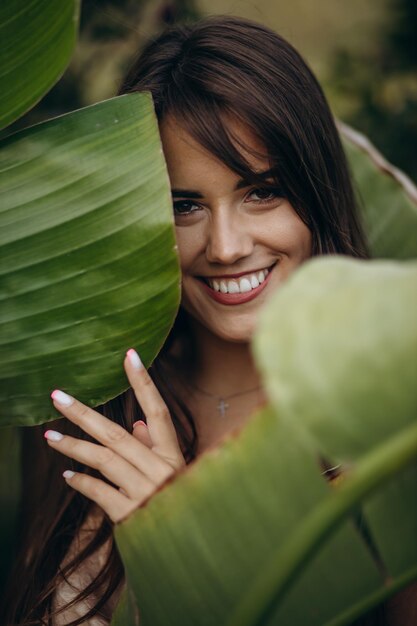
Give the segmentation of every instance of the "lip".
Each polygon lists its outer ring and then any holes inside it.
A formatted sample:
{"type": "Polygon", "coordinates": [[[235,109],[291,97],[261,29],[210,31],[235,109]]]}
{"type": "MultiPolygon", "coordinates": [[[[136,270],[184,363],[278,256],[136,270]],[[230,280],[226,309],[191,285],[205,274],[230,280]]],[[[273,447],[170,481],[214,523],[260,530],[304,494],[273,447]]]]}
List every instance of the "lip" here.
{"type": "MultiPolygon", "coordinates": [[[[256,298],[263,290],[266,286],[275,267],[275,265],[269,269],[268,274],[263,282],[257,287],[249,292],[244,293],[230,294],[229,293],[223,294],[212,289],[202,280],[197,280],[201,286],[210,297],[217,302],[227,305],[236,305],[248,302],[256,298]]],[[[249,273],[245,272],[241,274],[232,275],[235,277],[249,273]]]]}
{"type": "MultiPolygon", "coordinates": [[[[263,266],[258,269],[252,270],[247,270],[239,273],[223,275],[218,275],[202,276],[199,278],[217,280],[232,278],[236,278],[249,274],[254,274],[265,269],[265,265],[263,266]]],[[[269,272],[271,266],[266,268],[269,272]]]]}

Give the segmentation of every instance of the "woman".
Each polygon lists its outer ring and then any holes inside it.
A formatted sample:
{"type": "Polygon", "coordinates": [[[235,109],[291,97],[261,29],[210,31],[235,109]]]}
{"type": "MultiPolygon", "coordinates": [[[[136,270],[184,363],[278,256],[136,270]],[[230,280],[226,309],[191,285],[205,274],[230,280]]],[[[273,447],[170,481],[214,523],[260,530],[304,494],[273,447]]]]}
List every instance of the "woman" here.
{"type": "Polygon", "coordinates": [[[358,220],[348,170],[334,121],[318,83],[297,52],[287,42],[264,26],[237,18],[216,16],[189,26],[172,27],[147,46],[130,71],[120,93],[149,90],[153,95],[172,189],[176,231],[182,274],[182,306],[166,344],[147,374],[135,350],[129,350],[123,363],[131,389],[94,411],[56,389],[52,395],[54,406],[66,419],[40,428],[24,429],[24,493],[22,519],[33,520],[22,539],[22,552],[16,567],[20,577],[11,588],[7,624],[107,624],[123,587],[123,568],[112,537],[112,526],[147,500],[167,480],[234,429],[242,427],[254,409],[266,401],[249,346],[259,311],[276,288],[302,263],[312,255],[335,253],[367,258],[366,244],[358,220]],[[29,469],[34,463],[48,479],[47,485],[36,474],[36,483],[29,469]]]}

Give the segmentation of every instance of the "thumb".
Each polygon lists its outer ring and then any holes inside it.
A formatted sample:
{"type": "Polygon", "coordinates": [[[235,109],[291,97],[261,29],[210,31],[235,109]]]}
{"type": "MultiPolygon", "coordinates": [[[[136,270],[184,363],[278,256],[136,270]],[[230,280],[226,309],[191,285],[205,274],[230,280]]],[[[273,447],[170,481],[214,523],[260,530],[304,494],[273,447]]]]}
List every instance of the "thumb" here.
{"type": "Polygon", "coordinates": [[[132,435],[142,443],[151,449],[153,447],[153,443],[151,439],[147,425],[144,421],[140,420],[133,424],[133,428],[132,435]]]}

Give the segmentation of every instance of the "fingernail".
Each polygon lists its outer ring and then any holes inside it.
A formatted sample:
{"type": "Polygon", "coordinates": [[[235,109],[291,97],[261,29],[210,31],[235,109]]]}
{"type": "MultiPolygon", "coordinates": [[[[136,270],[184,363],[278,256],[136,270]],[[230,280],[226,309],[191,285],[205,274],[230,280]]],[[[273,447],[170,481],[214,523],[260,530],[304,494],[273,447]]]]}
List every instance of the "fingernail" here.
{"type": "Polygon", "coordinates": [[[146,427],[147,427],[147,424],[142,420],[140,420],[133,423],[133,428],[134,428],[138,425],[140,424],[146,427]]]}
{"type": "Polygon", "coordinates": [[[142,368],[144,366],[143,365],[139,356],[135,350],[133,349],[129,349],[126,353],[131,364],[134,368],[138,370],[142,368]]]}
{"type": "Polygon", "coordinates": [[[48,430],[44,433],[44,437],[49,440],[52,441],[59,441],[63,439],[63,435],[57,431],[52,430],[48,430]]]}
{"type": "Polygon", "coordinates": [[[61,404],[64,406],[69,406],[74,402],[74,398],[64,392],[60,390],[56,389],[51,394],[52,399],[61,404]]]}
{"type": "Polygon", "coordinates": [[[65,470],[62,475],[65,478],[72,478],[75,474],[76,473],[70,470],[65,470]]]}

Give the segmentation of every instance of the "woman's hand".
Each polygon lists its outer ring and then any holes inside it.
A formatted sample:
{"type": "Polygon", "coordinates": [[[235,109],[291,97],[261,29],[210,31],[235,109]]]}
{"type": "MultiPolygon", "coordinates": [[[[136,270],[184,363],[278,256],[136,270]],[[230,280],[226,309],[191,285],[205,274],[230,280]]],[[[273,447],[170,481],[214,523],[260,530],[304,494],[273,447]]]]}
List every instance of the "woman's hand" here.
{"type": "Polygon", "coordinates": [[[68,471],[64,472],[65,479],[69,485],[95,502],[106,512],[113,522],[118,522],[139,506],[156,491],[159,486],[185,465],[174,426],[167,408],[151,378],[134,350],[128,350],[124,362],[124,367],[129,381],[147,419],[147,428],[139,424],[134,430],[134,434],[129,434],[127,430],[62,391],[56,390],[51,394],[55,408],[66,417],[103,445],[99,445],[49,430],[44,434],[49,445],[61,453],[82,463],[98,470],[119,489],[113,487],[104,481],[82,473],[68,471]]]}

